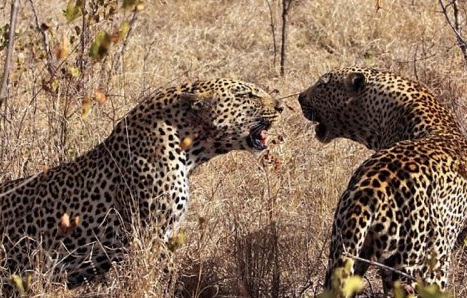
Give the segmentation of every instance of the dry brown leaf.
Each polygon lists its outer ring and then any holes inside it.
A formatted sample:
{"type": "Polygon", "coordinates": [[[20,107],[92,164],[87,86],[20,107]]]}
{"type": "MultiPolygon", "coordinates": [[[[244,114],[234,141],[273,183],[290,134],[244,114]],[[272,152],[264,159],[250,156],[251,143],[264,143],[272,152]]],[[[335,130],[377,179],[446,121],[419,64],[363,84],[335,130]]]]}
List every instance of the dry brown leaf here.
{"type": "Polygon", "coordinates": [[[50,169],[50,167],[46,165],[45,164],[42,168],[42,172],[45,173],[47,173],[50,169]]]}
{"type": "Polygon", "coordinates": [[[68,38],[64,33],[63,35],[61,44],[55,48],[55,52],[56,58],[60,60],[65,58],[68,56],[69,52],[69,42],[68,38]]]}
{"type": "Polygon", "coordinates": [[[185,137],[185,139],[184,137],[180,143],[180,146],[182,150],[186,151],[190,149],[193,143],[193,141],[191,137],[185,137]]]}
{"type": "Polygon", "coordinates": [[[63,235],[70,235],[73,231],[79,224],[80,220],[80,216],[76,215],[70,222],[70,216],[66,212],[61,216],[59,224],[60,234],[63,235]]]}
{"type": "Polygon", "coordinates": [[[80,221],[80,216],[78,215],[74,217],[73,220],[72,224],[71,225],[73,228],[78,226],[78,225],[80,221]]]}
{"type": "Polygon", "coordinates": [[[81,114],[83,118],[86,118],[88,115],[92,106],[92,100],[87,96],[86,95],[83,99],[82,104],[82,112],[81,114]]]}
{"type": "Polygon", "coordinates": [[[70,220],[69,216],[66,212],[61,216],[59,226],[62,232],[64,232],[68,229],[70,228],[70,220]]]}
{"type": "Polygon", "coordinates": [[[97,88],[95,91],[95,98],[96,100],[99,104],[100,105],[104,104],[106,102],[107,98],[104,92],[101,88],[97,88]]]}

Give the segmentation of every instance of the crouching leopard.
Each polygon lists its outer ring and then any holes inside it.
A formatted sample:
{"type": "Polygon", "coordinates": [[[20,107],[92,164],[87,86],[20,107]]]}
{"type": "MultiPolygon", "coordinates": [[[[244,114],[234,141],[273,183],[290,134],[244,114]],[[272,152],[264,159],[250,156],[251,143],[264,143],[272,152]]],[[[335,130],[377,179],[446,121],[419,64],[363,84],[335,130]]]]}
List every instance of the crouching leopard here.
{"type": "Polygon", "coordinates": [[[60,165],[31,177],[8,182],[0,186],[0,234],[2,238],[2,264],[12,272],[21,273],[30,269],[31,254],[38,250],[45,253],[44,270],[53,269],[66,274],[70,286],[78,285],[84,280],[105,272],[128,244],[125,229],[136,221],[144,225],[155,221],[160,227],[160,237],[166,241],[176,233],[187,209],[189,200],[189,175],[198,166],[216,156],[235,150],[247,150],[256,154],[266,149],[266,130],[279,119],[282,108],[280,102],[253,84],[227,79],[216,79],[208,81],[200,81],[166,89],[144,100],[134,108],[117,124],[108,138],[89,152],[68,163],[60,165]],[[65,214],[70,218],[69,231],[64,231],[59,224],[65,214]]]}
{"type": "MultiPolygon", "coordinates": [[[[342,286],[346,279],[345,274],[339,278],[332,277],[336,268],[342,268],[349,258],[353,256],[370,259],[399,270],[414,278],[438,285],[441,290],[446,289],[448,271],[451,261],[451,254],[466,217],[467,205],[467,144],[458,122],[446,107],[425,88],[418,83],[387,72],[355,67],[336,70],[323,75],[315,84],[299,95],[299,101],[305,117],[317,124],[315,130],[317,139],[325,144],[338,137],[351,139],[377,151],[357,169],[340,199],[334,217],[329,262],[325,284],[329,288],[333,285],[342,286]]],[[[412,279],[390,271],[381,270],[383,284],[386,292],[397,279],[405,280],[406,288],[413,289],[412,279]]],[[[350,274],[364,275],[369,265],[361,261],[350,262],[350,274]]]]}

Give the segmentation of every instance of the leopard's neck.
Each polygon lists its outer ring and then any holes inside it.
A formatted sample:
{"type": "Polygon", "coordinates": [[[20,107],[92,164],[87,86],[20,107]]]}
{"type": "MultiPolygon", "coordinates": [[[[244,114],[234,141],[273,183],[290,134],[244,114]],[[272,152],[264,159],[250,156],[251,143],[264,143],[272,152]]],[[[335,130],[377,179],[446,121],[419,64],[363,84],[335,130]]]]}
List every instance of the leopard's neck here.
{"type": "Polygon", "coordinates": [[[373,124],[373,128],[368,131],[368,135],[359,136],[364,142],[367,147],[374,150],[379,150],[388,148],[401,141],[408,140],[415,140],[430,137],[457,139],[462,140],[464,139],[458,122],[452,113],[437,99],[427,92],[422,90],[418,90],[408,94],[408,98],[393,108],[392,112],[388,113],[381,111],[378,117],[372,120],[373,124]]]}

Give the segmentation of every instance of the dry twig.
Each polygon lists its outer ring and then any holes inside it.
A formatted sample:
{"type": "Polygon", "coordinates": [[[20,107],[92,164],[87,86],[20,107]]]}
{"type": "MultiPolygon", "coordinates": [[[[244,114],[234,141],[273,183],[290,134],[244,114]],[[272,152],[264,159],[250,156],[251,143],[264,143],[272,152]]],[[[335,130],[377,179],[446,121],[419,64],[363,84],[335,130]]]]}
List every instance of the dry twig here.
{"type": "Polygon", "coordinates": [[[277,100],[282,100],[287,98],[294,97],[298,96],[300,93],[300,92],[296,93],[295,93],[280,97],[281,98],[277,98],[277,100]]]}
{"type": "Polygon", "coordinates": [[[129,22],[129,29],[124,39],[123,44],[120,50],[117,54],[117,56],[114,63],[113,64],[112,71],[116,71],[117,68],[120,62],[120,60],[124,58],[124,53],[126,49],[131,35],[133,31],[134,25],[139,15],[139,10],[135,9],[131,18],[129,22]]]}
{"type": "Polygon", "coordinates": [[[84,74],[85,62],[84,60],[86,44],[86,33],[87,29],[86,24],[86,2],[87,1],[83,0],[81,9],[82,11],[82,26],[81,31],[80,42],[81,46],[79,59],[80,75],[79,82],[81,90],[80,91],[84,94],[85,87],[84,78],[84,74]]]}
{"type": "Polygon", "coordinates": [[[11,4],[10,24],[9,31],[9,36],[7,53],[6,55],[2,80],[0,91],[0,107],[1,107],[6,97],[7,85],[9,74],[9,70],[14,48],[14,37],[16,25],[18,9],[20,4],[19,0],[13,0],[11,4]]]}
{"type": "Polygon", "coordinates": [[[28,178],[25,179],[19,184],[5,192],[0,194],[0,198],[4,197],[8,195],[13,192],[29,183],[35,179],[41,174],[44,172],[40,172],[38,173],[37,173],[28,178]]]}
{"type": "Polygon", "coordinates": [[[439,0],[439,2],[440,6],[448,24],[451,28],[455,34],[457,39],[458,44],[463,54],[465,62],[467,66],[467,43],[461,33],[461,26],[459,18],[459,9],[457,0],[452,0],[449,4],[445,5],[443,2],[443,0],[439,0]],[[449,17],[448,12],[447,10],[449,6],[452,6],[453,12],[453,20],[449,17]]]}
{"type": "Polygon", "coordinates": [[[53,77],[55,76],[55,70],[53,69],[52,62],[52,57],[51,52],[49,46],[48,39],[46,31],[42,29],[38,18],[37,12],[35,8],[34,2],[33,0],[29,0],[33,13],[35,21],[37,31],[39,31],[42,35],[42,41],[44,50],[46,54],[46,68],[52,78],[53,77]]]}
{"type": "Polygon", "coordinates": [[[288,14],[292,6],[293,0],[283,0],[282,3],[282,31],[281,40],[282,38],[281,47],[281,51],[280,72],[281,76],[284,76],[285,72],[286,51],[287,37],[288,14]]]}
{"type": "Polygon", "coordinates": [[[276,31],[276,27],[274,15],[273,10],[271,4],[269,0],[266,0],[266,4],[267,3],[270,16],[270,23],[271,31],[273,42],[274,60],[274,68],[276,67],[277,57],[277,48],[276,31]]]}
{"type": "Polygon", "coordinates": [[[369,260],[359,257],[353,255],[345,252],[344,251],[343,255],[352,259],[363,262],[368,264],[373,265],[387,271],[393,272],[407,278],[408,279],[412,281],[416,281],[416,279],[408,274],[404,272],[377,262],[369,260]]]}

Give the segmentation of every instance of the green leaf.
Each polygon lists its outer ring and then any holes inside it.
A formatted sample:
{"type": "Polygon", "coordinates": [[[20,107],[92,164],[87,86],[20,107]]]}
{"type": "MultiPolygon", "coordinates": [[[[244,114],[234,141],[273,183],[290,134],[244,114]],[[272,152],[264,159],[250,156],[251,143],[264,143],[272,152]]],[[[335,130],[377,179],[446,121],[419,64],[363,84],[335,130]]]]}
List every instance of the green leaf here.
{"type": "Polygon", "coordinates": [[[416,286],[417,291],[422,298],[448,298],[448,294],[447,293],[443,293],[440,289],[436,284],[432,284],[425,286],[419,284],[421,283],[417,283],[417,288],[416,286]]]}
{"type": "Polygon", "coordinates": [[[18,275],[14,274],[11,277],[11,282],[14,284],[18,291],[21,296],[24,296],[26,292],[22,277],[18,275]]]}
{"type": "Polygon", "coordinates": [[[317,295],[317,298],[336,298],[338,296],[334,291],[328,290],[326,290],[317,295]]]}
{"type": "Polygon", "coordinates": [[[103,58],[103,57],[107,55],[110,48],[111,42],[111,37],[107,32],[101,31],[97,34],[97,35],[91,46],[90,52],[90,56],[95,59],[99,60],[103,58]]]}
{"type": "Polygon", "coordinates": [[[124,0],[123,3],[122,7],[125,9],[133,7],[135,4],[136,6],[137,0],[124,0]]]}
{"type": "Polygon", "coordinates": [[[172,252],[174,252],[184,244],[185,244],[186,240],[185,232],[182,230],[180,230],[178,234],[170,239],[169,238],[168,249],[172,252]]]}
{"type": "Polygon", "coordinates": [[[69,23],[76,19],[77,18],[82,15],[82,0],[77,0],[75,1],[71,0],[70,2],[69,0],[67,7],[63,12],[63,13],[65,17],[69,23]]]}
{"type": "Polygon", "coordinates": [[[123,40],[127,35],[130,29],[130,27],[129,23],[125,21],[126,22],[123,22],[118,30],[112,34],[112,42],[116,44],[117,43],[123,40]]]}
{"type": "Polygon", "coordinates": [[[120,40],[124,39],[128,33],[130,29],[130,25],[129,22],[126,21],[122,23],[119,29],[119,32],[120,40]]]}
{"type": "Polygon", "coordinates": [[[364,283],[363,285],[363,280],[360,276],[354,275],[352,275],[346,279],[343,287],[342,292],[346,297],[350,297],[352,296],[363,289],[364,283]]]}
{"type": "Polygon", "coordinates": [[[53,92],[57,93],[56,92],[58,91],[59,87],[59,83],[57,79],[55,78],[54,78],[51,84],[51,85],[53,92]]]}
{"type": "Polygon", "coordinates": [[[395,281],[393,287],[393,292],[394,298],[405,298],[405,296],[406,296],[401,284],[400,281],[395,281]]]}
{"type": "Polygon", "coordinates": [[[26,289],[27,291],[30,287],[32,283],[33,272],[32,274],[32,272],[28,272],[26,278],[25,283],[26,289]]]}
{"type": "Polygon", "coordinates": [[[141,11],[144,9],[144,5],[143,1],[139,0],[124,0],[122,6],[122,8],[127,9],[133,8],[134,7],[136,11],[141,11]]]}
{"type": "Polygon", "coordinates": [[[71,76],[74,77],[78,77],[80,74],[80,70],[76,67],[70,67],[68,70],[71,76]]]}

